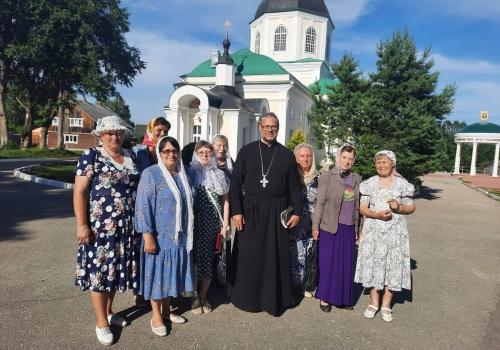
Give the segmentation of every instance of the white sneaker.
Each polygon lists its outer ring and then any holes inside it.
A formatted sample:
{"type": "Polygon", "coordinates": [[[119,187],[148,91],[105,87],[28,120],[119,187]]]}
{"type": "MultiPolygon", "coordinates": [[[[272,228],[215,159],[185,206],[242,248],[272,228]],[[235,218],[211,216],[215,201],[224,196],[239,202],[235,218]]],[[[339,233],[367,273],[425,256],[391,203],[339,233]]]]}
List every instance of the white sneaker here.
{"type": "Polygon", "coordinates": [[[104,345],[112,345],[114,340],[113,334],[112,333],[109,327],[102,328],[98,328],[96,325],[96,332],[97,338],[100,343],[104,345]]]}
{"type": "Polygon", "coordinates": [[[108,316],[107,317],[109,324],[110,325],[120,327],[126,327],[128,324],[126,320],[117,315],[113,314],[108,316]]]}

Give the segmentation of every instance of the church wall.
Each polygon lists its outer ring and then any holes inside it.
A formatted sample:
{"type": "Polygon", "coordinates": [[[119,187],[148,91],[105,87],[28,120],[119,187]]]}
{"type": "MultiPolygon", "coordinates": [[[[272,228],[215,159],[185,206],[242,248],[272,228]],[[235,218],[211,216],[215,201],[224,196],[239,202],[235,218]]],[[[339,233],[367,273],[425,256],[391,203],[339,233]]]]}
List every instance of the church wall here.
{"type": "Polygon", "coordinates": [[[331,33],[333,28],[328,18],[323,17],[299,11],[292,12],[272,13],[265,14],[259,19],[251,24],[250,47],[251,51],[256,52],[256,48],[255,43],[257,32],[260,32],[261,37],[260,42],[260,53],[279,61],[293,61],[308,58],[314,58],[326,61],[330,61],[326,56],[326,42],[327,38],[331,38],[331,33]],[[287,29],[287,48],[286,52],[274,52],[274,34],[276,27],[282,23],[287,29]],[[305,38],[306,30],[309,26],[313,26],[316,30],[317,38],[316,53],[305,53],[305,38]]]}

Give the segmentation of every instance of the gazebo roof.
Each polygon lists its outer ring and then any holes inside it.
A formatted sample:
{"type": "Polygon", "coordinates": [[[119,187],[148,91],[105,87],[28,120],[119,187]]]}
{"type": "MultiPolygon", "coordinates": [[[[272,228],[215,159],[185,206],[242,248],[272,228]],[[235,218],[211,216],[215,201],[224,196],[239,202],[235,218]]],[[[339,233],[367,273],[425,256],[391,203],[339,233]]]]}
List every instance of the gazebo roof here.
{"type": "Polygon", "coordinates": [[[475,123],[467,126],[457,131],[456,134],[470,134],[475,133],[473,134],[482,133],[480,134],[489,133],[500,133],[500,126],[496,124],[487,122],[478,122],[480,123],[475,123]]]}

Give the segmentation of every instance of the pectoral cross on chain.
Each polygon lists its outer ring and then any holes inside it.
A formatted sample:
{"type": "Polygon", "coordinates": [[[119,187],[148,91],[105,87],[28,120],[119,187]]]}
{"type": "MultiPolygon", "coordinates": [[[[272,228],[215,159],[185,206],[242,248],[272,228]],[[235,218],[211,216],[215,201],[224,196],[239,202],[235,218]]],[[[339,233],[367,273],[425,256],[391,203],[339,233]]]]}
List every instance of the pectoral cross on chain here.
{"type": "Polygon", "coordinates": [[[264,189],[269,181],[267,180],[265,175],[263,175],[263,179],[259,181],[262,183],[262,186],[264,189]]]}

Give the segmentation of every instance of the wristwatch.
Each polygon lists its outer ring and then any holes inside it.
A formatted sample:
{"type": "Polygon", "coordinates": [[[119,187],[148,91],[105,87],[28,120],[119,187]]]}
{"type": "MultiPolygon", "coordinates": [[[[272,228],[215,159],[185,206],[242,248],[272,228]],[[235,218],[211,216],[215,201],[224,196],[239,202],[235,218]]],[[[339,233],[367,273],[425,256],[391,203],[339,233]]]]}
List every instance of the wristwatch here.
{"type": "Polygon", "coordinates": [[[229,231],[231,230],[231,226],[229,226],[225,227],[226,230],[229,231]]]}

